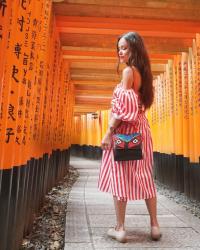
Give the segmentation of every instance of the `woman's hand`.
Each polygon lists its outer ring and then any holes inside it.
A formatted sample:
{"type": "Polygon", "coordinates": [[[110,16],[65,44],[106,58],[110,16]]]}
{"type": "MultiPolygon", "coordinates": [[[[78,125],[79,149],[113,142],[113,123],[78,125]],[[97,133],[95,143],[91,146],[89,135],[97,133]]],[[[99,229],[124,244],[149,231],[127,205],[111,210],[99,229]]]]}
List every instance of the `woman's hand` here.
{"type": "Polygon", "coordinates": [[[106,133],[103,139],[102,138],[101,147],[103,150],[107,150],[111,147],[112,137],[112,133],[110,132],[106,132],[106,133]]]}

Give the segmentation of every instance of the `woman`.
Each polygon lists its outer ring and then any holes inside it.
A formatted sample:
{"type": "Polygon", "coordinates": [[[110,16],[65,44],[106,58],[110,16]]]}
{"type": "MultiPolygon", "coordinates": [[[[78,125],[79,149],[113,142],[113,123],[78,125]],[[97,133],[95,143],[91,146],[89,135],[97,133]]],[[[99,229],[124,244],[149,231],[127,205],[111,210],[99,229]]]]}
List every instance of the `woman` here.
{"type": "Polygon", "coordinates": [[[127,64],[122,73],[122,81],[116,87],[113,94],[111,115],[107,131],[102,141],[103,156],[100,170],[98,186],[100,191],[112,193],[116,212],[116,227],[108,230],[108,235],[120,242],[126,242],[125,219],[126,204],[128,200],[146,199],[145,200],[150,217],[151,233],[151,237],[154,241],[160,239],[161,235],[159,225],[157,219],[157,207],[156,192],[152,174],[153,158],[152,141],[149,124],[144,111],[149,108],[153,101],[153,95],[152,75],[150,65],[149,58],[142,39],[138,33],[134,32],[129,32],[119,37],[117,47],[119,62],[127,64]],[[143,140],[143,159],[131,161],[114,161],[113,153],[112,138],[113,133],[129,134],[135,132],[135,127],[142,132],[143,140]]]}

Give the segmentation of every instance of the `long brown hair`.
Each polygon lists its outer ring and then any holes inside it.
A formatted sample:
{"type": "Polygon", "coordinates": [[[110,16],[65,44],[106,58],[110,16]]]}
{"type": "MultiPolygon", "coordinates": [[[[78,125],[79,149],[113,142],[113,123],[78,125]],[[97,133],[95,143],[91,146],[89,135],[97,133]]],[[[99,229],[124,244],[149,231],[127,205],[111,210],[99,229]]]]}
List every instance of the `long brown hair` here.
{"type": "MultiPolygon", "coordinates": [[[[149,57],[142,38],[137,32],[130,32],[123,34],[118,38],[117,45],[117,51],[119,50],[118,47],[119,40],[123,37],[127,42],[128,43],[130,52],[130,56],[128,62],[126,63],[128,66],[132,66],[136,67],[139,71],[141,75],[142,83],[141,87],[139,90],[140,96],[142,103],[146,109],[150,108],[153,102],[154,97],[153,80],[150,63],[149,57]]],[[[119,70],[119,60],[118,62],[117,71],[119,70]]],[[[119,53],[118,56],[119,58],[119,53]]]]}

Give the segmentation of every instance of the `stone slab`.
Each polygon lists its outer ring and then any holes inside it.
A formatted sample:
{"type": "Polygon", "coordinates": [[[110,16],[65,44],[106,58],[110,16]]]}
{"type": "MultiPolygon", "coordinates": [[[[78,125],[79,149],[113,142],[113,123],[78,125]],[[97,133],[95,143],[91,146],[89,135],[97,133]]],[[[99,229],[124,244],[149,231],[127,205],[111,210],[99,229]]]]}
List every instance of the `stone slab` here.
{"type": "MultiPolygon", "coordinates": [[[[102,204],[104,205],[99,205],[98,207],[95,205],[87,205],[87,210],[89,215],[95,214],[99,215],[100,214],[107,214],[111,215],[115,214],[115,211],[114,204],[102,204]]],[[[148,215],[148,211],[145,205],[139,204],[132,206],[127,205],[126,214],[129,215],[148,215]]],[[[169,214],[169,210],[165,208],[161,207],[163,206],[158,205],[158,215],[165,215],[169,214]]]]}
{"type": "MultiPolygon", "coordinates": [[[[131,247],[131,249],[136,250],[156,250],[154,249],[159,250],[199,250],[200,248],[198,247],[185,247],[176,248],[172,247],[174,248],[169,247],[171,248],[165,247],[163,248],[162,246],[161,248],[159,247],[133,247],[135,246],[131,247]]],[[[119,249],[126,250],[130,250],[130,248],[125,247],[121,246],[123,247],[107,247],[95,248],[95,250],[105,250],[103,249],[110,250],[114,250],[119,249]]]]}
{"type": "Polygon", "coordinates": [[[92,244],[90,243],[66,243],[65,246],[64,250],[76,250],[74,249],[79,250],[93,250],[92,244]]]}
{"type": "MultiPolygon", "coordinates": [[[[91,227],[107,227],[107,228],[111,227],[115,225],[116,219],[115,214],[111,215],[89,215],[90,223],[91,227]]],[[[126,216],[126,227],[148,227],[149,223],[148,217],[146,216],[131,215],[130,217],[126,216]]]]}
{"type": "Polygon", "coordinates": [[[77,242],[90,242],[90,238],[87,220],[85,215],[85,211],[83,210],[82,210],[78,212],[77,211],[69,212],[67,212],[66,217],[65,236],[65,242],[72,242],[70,243],[77,242]]]}
{"type": "Polygon", "coordinates": [[[147,248],[162,249],[169,248],[173,249],[177,248],[181,249],[185,248],[200,249],[200,239],[199,234],[194,231],[193,229],[189,228],[162,228],[163,235],[160,241],[152,241],[149,236],[149,231],[145,228],[135,228],[127,231],[127,242],[122,244],[108,237],[106,234],[107,229],[103,228],[92,228],[92,231],[95,249],[111,248],[121,248],[134,249],[147,248]]]}
{"type": "MultiPolygon", "coordinates": [[[[91,227],[111,227],[115,225],[115,214],[111,215],[107,215],[103,214],[105,215],[89,215],[90,223],[91,227]]],[[[126,220],[126,227],[149,227],[149,215],[126,215],[125,222],[126,220]]],[[[160,224],[161,227],[187,227],[187,224],[186,224],[178,219],[177,217],[171,214],[167,214],[169,215],[158,215],[158,220],[160,224]]]]}
{"type": "Polygon", "coordinates": [[[79,243],[77,242],[81,243],[84,242],[84,243],[88,242],[89,243],[91,242],[89,234],[88,227],[84,227],[81,225],[75,225],[71,224],[69,228],[66,224],[65,237],[65,243],[79,243]]]}

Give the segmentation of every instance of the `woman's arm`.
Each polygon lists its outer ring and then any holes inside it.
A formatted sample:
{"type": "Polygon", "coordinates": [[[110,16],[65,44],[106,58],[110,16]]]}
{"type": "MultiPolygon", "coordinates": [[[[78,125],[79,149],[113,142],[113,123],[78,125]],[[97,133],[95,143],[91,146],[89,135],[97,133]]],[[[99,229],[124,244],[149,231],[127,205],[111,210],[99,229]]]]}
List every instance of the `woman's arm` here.
{"type": "MultiPolygon", "coordinates": [[[[115,118],[111,112],[108,128],[104,137],[101,144],[102,144],[102,149],[109,149],[109,148],[111,145],[111,136],[114,130],[118,127],[121,122],[121,120],[115,118]]],[[[131,68],[130,67],[126,67],[123,71],[122,73],[122,77],[123,87],[125,89],[130,89],[132,87],[133,81],[133,73],[131,68]]]]}
{"type": "Polygon", "coordinates": [[[113,116],[112,116],[109,122],[108,126],[107,133],[112,133],[114,130],[115,129],[118,127],[121,122],[121,120],[117,119],[113,116]]]}
{"type": "Polygon", "coordinates": [[[114,130],[114,129],[118,127],[121,122],[122,121],[115,118],[112,115],[109,122],[108,128],[104,137],[102,140],[102,149],[109,149],[110,145],[111,147],[111,142],[112,138],[111,137],[114,130]]]}

